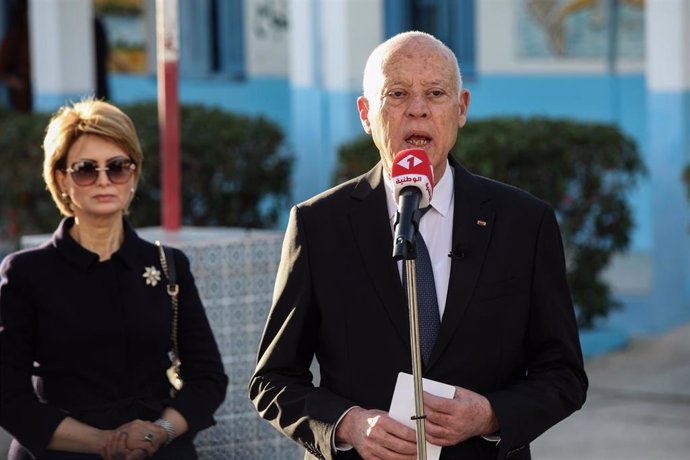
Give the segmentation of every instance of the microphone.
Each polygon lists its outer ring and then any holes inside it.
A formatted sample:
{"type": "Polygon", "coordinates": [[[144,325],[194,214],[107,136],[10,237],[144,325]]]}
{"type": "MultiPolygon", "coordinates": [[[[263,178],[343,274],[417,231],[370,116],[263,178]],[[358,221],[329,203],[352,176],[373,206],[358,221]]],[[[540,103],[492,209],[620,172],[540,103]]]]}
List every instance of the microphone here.
{"type": "Polygon", "coordinates": [[[448,253],[448,257],[455,260],[461,260],[465,258],[466,254],[464,250],[460,247],[455,249],[448,253]]]}
{"type": "Polygon", "coordinates": [[[398,209],[394,226],[395,230],[393,253],[393,260],[415,259],[414,242],[418,228],[420,216],[419,208],[429,206],[433,191],[433,172],[430,161],[424,149],[408,149],[398,152],[393,161],[391,173],[394,186],[394,196],[398,209]]]}

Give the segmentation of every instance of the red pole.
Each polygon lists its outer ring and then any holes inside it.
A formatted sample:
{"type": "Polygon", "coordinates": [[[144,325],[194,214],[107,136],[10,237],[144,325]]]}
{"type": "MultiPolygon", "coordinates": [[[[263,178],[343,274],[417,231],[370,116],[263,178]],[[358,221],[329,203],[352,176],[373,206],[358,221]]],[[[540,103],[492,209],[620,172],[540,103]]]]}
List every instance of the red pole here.
{"type": "Polygon", "coordinates": [[[179,133],[178,71],[179,39],[177,14],[178,10],[178,0],[156,0],[157,43],[158,99],[159,124],[161,145],[161,181],[162,195],[161,208],[163,229],[167,231],[176,231],[180,229],[181,211],[179,133]]]}

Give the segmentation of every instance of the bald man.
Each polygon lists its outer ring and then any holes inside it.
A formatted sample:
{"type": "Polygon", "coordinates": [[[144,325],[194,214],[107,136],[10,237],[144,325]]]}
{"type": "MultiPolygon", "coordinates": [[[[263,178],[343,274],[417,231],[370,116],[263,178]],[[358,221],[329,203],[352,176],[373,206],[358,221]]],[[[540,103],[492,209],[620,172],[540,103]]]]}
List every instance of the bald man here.
{"type": "Polygon", "coordinates": [[[411,148],[424,148],[432,164],[435,184],[431,208],[420,221],[419,231],[429,249],[441,322],[431,354],[424,364],[423,377],[455,386],[452,399],[424,393],[426,441],[443,447],[440,459],[530,459],[529,442],[583,405],[587,387],[577,328],[567,282],[560,232],[551,206],[516,188],[469,173],[449,153],[467,119],[470,95],[463,85],[455,54],[432,35],[410,31],[387,40],[371,53],[364,72],[363,95],[356,100],[361,122],[380,152],[381,160],[371,171],[293,207],[287,228],[272,306],[261,341],[256,369],[249,386],[250,397],[261,416],[306,449],[305,459],[415,459],[417,454],[415,431],[387,415],[399,372],[411,373],[408,309],[403,287],[401,264],[391,258],[396,207],[392,194],[391,165],[397,152],[411,148]],[[320,382],[316,387],[309,369],[314,356],[319,362],[320,382]],[[460,251],[464,257],[448,257],[460,251]]]}

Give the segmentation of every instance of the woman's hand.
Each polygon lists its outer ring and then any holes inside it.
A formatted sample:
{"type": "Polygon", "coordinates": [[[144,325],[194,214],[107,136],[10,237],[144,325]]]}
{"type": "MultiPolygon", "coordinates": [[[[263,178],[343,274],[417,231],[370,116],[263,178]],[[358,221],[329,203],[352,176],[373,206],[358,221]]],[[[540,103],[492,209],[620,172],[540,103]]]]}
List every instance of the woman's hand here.
{"type": "Polygon", "coordinates": [[[107,460],[140,460],[152,456],[167,441],[167,432],[161,427],[151,422],[139,420],[135,420],[125,424],[114,430],[112,435],[101,452],[101,456],[107,460]]]}

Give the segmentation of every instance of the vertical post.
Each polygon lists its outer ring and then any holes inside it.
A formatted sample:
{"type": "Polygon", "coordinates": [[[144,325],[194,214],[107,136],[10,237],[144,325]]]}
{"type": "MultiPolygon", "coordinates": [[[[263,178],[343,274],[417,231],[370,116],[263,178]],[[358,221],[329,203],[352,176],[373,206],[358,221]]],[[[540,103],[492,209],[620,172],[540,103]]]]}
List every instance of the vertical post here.
{"type": "MultiPolygon", "coordinates": [[[[28,4],[28,15],[31,77],[33,97],[33,111],[51,113],[64,104],[80,100],[94,89],[95,77],[93,27],[93,0],[56,1],[52,0],[30,0],[28,4]]],[[[7,4],[12,2],[5,1],[0,3],[7,4]]]]}
{"type": "Polygon", "coordinates": [[[617,70],[618,48],[619,10],[618,0],[608,0],[607,6],[608,22],[607,57],[607,63],[608,77],[610,82],[611,104],[611,122],[620,122],[620,111],[619,109],[620,103],[618,95],[618,82],[617,70]]]}
{"type": "Polygon", "coordinates": [[[161,179],[162,199],[161,204],[162,224],[164,231],[176,231],[180,229],[181,209],[179,135],[178,71],[179,43],[178,20],[178,0],[156,0],[157,48],[158,92],[158,102],[161,154],[161,179]]]}
{"type": "Polygon", "coordinates": [[[415,420],[416,428],[417,456],[417,460],[427,460],[427,454],[425,428],[425,420],[423,400],[423,393],[422,360],[420,346],[420,340],[416,283],[416,262],[413,257],[412,259],[405,259],[407,280],[407,292],[410,328],[410,337],[413,381],[415,408],[415,414],[410,418],[415,420]]]}
{"type": "Polygon", "coordinates": [[[690,3],[685,0],[648,0],[645,5],[647,112],[648,160],[652,189],[652,249],[650,253],[653,278],[653,296],[650,305],[654,305],[654,311],[646,316],[645,328],[653,333],[674,326],[690,319],[690,236],[687,232],[687,225],[690,220],[690,210],[681,178],[681,171],[690,161],[690,57],[690,3]]]}

